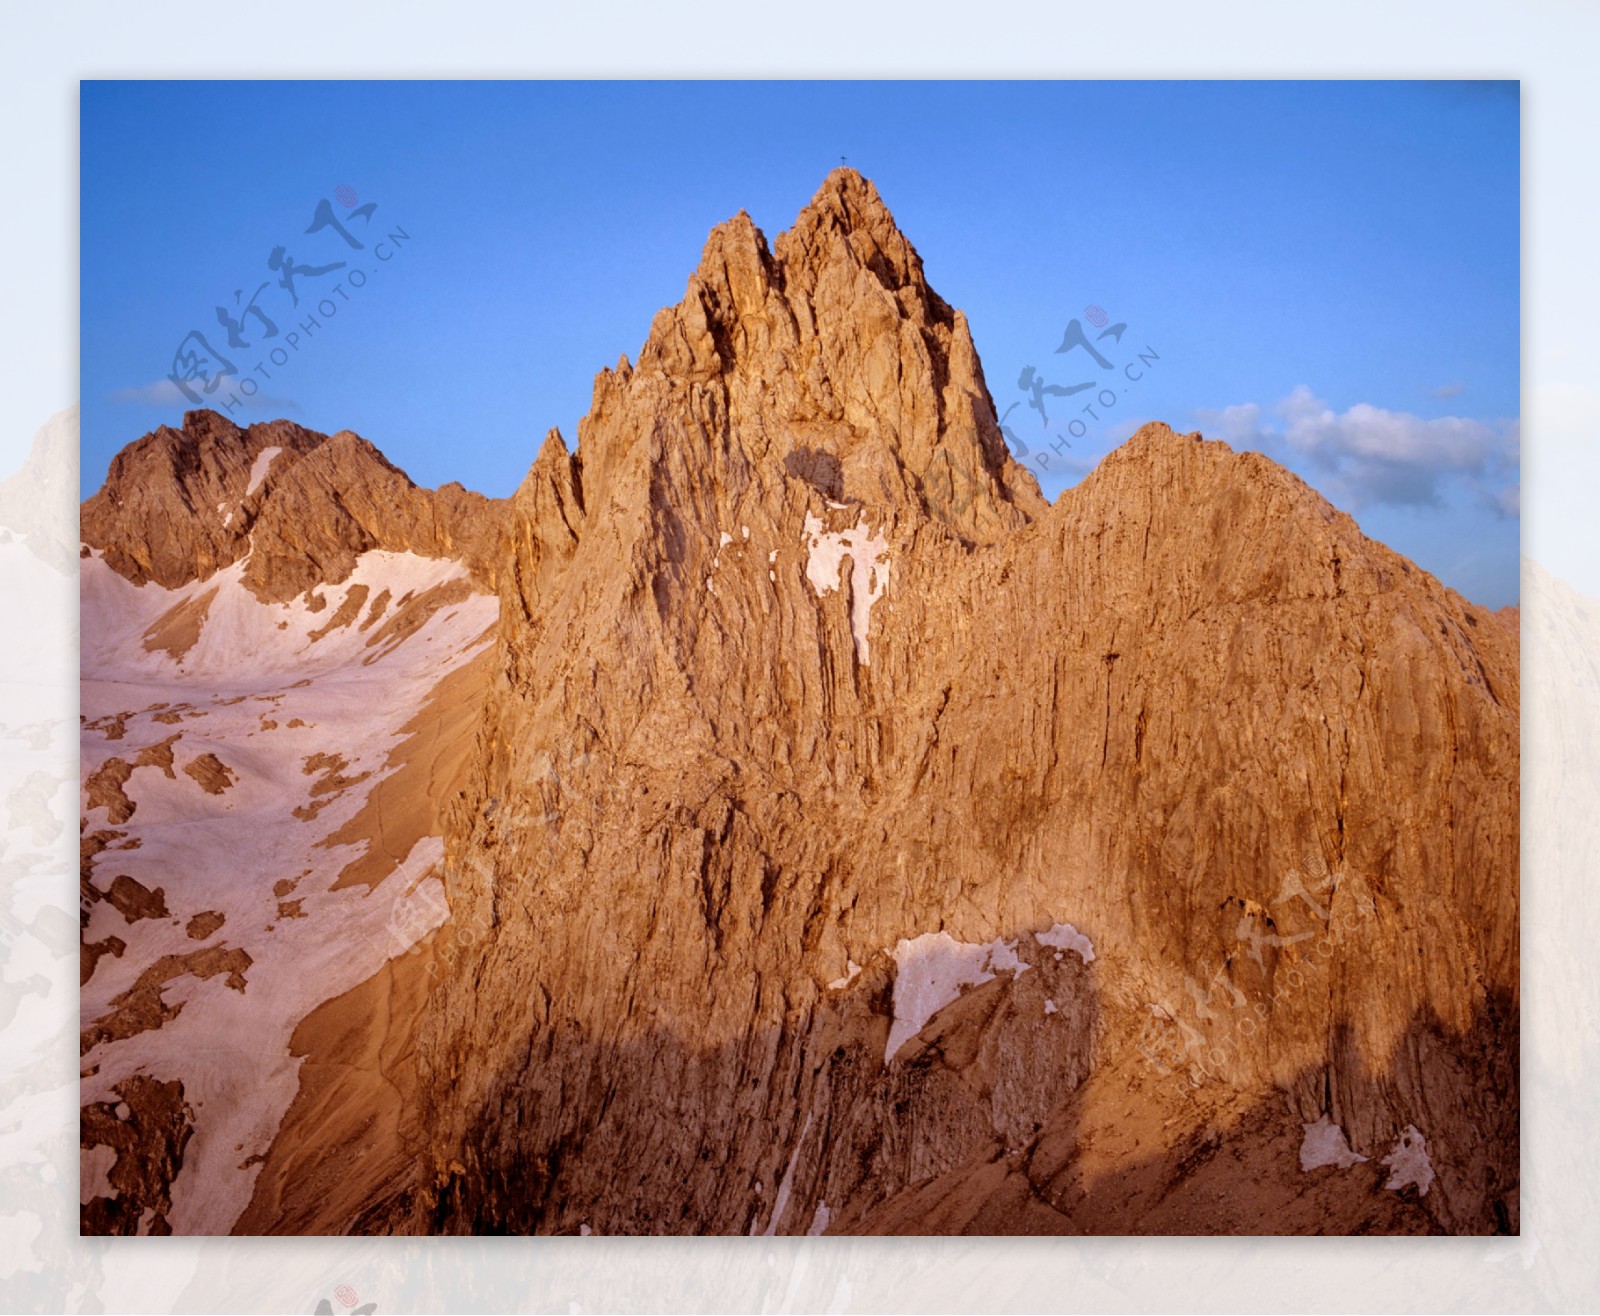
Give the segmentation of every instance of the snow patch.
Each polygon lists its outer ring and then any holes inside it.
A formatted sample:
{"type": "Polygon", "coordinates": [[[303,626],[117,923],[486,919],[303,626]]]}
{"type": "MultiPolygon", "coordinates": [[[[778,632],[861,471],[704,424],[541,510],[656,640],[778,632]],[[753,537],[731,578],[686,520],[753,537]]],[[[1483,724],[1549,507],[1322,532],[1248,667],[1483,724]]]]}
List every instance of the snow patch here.
{"type": "Polygon", "coordinates": [[[1047,998],[1044,1004],[1044,1014],[1047,1016],[1057,1013],[1057,1007],[1052,999],[1047,998]]]}
{"type": "Polygon", "coordinates": [[[1010,971],[1016,976],[1030,968],[1016,954],[1017,941],[998,940],[988,943],[963,943],[941,931],[898,942],[892,954],[897,966],[893,997],[894,1017],[883,1060],[887,1065],[905,1042],[917,1035],[938,1012],[956,1000],[964,989],[992,981],[998,971],[1010,971]]]}
{"type": "Polygon", "coordinates": [[[1331,1116],[1325,1111],[1317,1122],[1303,1124],[1304,1135],[1300,1153],[1300,1165],[1303,1173],[1325,1166],[1346,1169],[1355,1164],[1367,1161],[1367,1157],[1356,1153],[1350,1148],[1342,1127],[1331,1120],[1331,1116]]]}
{"type": "MultiPolygon", "coordinates": [[[[137,1072],[181,1078],[196,1113],[193,1136],[172,1187],[171,1225],[177,1234],[225,1234],[248,1204],[265,1153],[297,1091],[302,1060],[289,1050],[294,1027],[318,1005],[353,988],[444,921],[449,911],[436,869],[444,853],[440,837],[423,836],[376,890],[360,884],[334,889],[335,879],[369,842],[325,844],[366,802],[405,735],[402,728],[446,674],[480,652],[499,609],[493,595],[475,595],[437,611],[403,643],[370,647],[355,623],[310,642],[357,584],[399,600],[460,575],[459,563],[374,551],[361,557],[345,583],[320,586],[324,606],[313,614],[304,596],[285,604],[263,604],[243,588],[240,563],[176,590],[130,584],[94,554],[81,562],[81,707],[88,724],[81,734],[82,774],[178,732],[174,778],[151,766],[138,768],[124,787],[137,812],[119,827],[140,844],[118,855],[117,869],[151,887],[162,886],[175,916],[213,909],[227,916],[218,943],[250,954],[245,991],[189,974],[167,982],[162,999],[182,1013],[132,1038],[100,1041],[89,1053],[79,1100],[118,1103],[115,1086],[137,1072]],[[143,649],[144,631],[173,606],[213,593],[199,638],[179,667],[166,652],[143,649]],[[346,776],[365,779],[332,796],[309,818],[293,813],[308,802],[313,777],[303,769],[315,753],[338,753],[346,776]],[[180,768],[211,750],[238,775],[222,796],[204,795],[180,768]],[[132,710],[125,740],[107,740],[103,720],[132,710]],[[146,715],[167,706],[182,715],[177,725],[151,725],[146,715]],[[288,878],[292,897],[274,888],[288,878]]],[[[179,918],[126,923],[109,902],[98,902],[84,934],[90,942],[114,932],[127,943],[122,957],[102,957],[79,998],[84,1021],[99,1020],[150,963],[197,949],[179,918]]],[[[104,1151],[83,1152],[90,1184],[102,1177],[104,1151]]]]}
{"type": "Polygon", "coordinates": [[[1423,1135],[1412,1125],[1408,1125],[1390,1153],[1380,1163],[1391,1168],[1391,1174],[1384,1187],[1389,1190],[1398,1190],[1415,1183],[1421,1196],[1426,1196],[1435,1177],[1423,1135]]]}
{"type": "Polygon", "coordinates": [[[871,607],[886,590],[890,574],[890,564],[886,559],[888,544],[881,532],[875,536],[870,534],[863,512],[852,530],[828,532],[819,518],[808,511],[804,524],[804,538],[808,552],[806,574],[819,598],[839,587],[840,568],[847,555],[851,561],[852,630],[858,661],[869,666],[869,632],[871,607]]]}
{"type": "MultiPolygon", "coordinates": [[[[1093,945],[1088,937],[1078,932],[1071,924],[1054,923],[1048,931],[1036,934],[1036,939],[1040,944],[1051,947],[1059,952],[1070,950],[1076,952],[1085,964],[1093,961],[1095,957],[1093,945]]],[[[1062,955],[1058,953],[1055,958],[1060,961],[1062,955]]]]}
{"type": "Polygon", "coordinates": [[[264,449],[256,456],[251,469],[249,482],[245,497],[253,495],[265,479],[276,457],[282,452],[282,448],[277,446],[264,449]]]}
{"type": "Polygon", "coordinates": [[[861,971],[861,967],[852,959],[847,959],[847,972],[844,976],[834,980],[828,984],[828,990],[839,990],[849,985],[861,971]]]}
{"type": "Polygon", "coordinates": [[[831,1221],[831,1212],[825,1203],[819,1202],[807,1232],[808,1237],[822,1236],[831,1221]]]}
{"type": "Polygon", "coordinates": [[[727,532],[720,532],[719,541],[719,549],[727,546],[733,542],[733,536],[727,532]]]}
{"type": "Polygon", "coordinates": [[[108,1177],[117,1159],[117,1150],[107,1144],[97,1144],[80,1150],[80,1204],[85,1204],[97,1196],[115,1196],[108,1177]]]}
{"type": "MultiPolygon", "coordinates": [[[[325,608],[313,612],[307,594],[282,604],[262,604],[242,585],[247,559],[170,591],[152,582],[136,588],[97,557],[80,562],[81,672],[83,679],[133,680],[207,677],[232,690],[257,693],[259,679],[293,672],[295,679],[357,669],[377,651],[366,646],[373,633],[353,623],[313,641],[310,635],[323,629],[353,588],[365,585],[369,600],[387,590],[396,606],[406,598],[466,576],[466,568],[455,560],[373,549],[359,557],[350,575],[338,584],[318,586],[325,608]],[[198,641],[177,663],[164,650],[145,651],[141,640],[148,628],[171,609],[214,591],[198,641]]],[[[444,609],[404,642],[407,648],[428,643],[454,645],[480,636],[498,615],[495,597],[475,593],[461,603],[444,609]]]]}
{"type": "Polygon", "coordinates": [[[766,1237],[774,1237],[787,1208],[792,1187],[793,1178],[800,1152],[812,1123],[813,1115],[809,1112],[792,1151],[783,1176],[778,1186],[773,1211],[761,1236],[766,1237]]]}

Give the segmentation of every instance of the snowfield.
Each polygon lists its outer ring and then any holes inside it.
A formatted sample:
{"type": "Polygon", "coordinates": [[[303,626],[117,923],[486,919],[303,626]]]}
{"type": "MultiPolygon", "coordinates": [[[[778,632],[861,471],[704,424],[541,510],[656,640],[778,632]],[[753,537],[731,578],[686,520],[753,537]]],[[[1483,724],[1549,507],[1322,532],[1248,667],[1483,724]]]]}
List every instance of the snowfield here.
{"type": "MultiPolygon", "coordinates": [[[[92,888],[106,897],[121,876],[151,894],[142,907],[90,899],[84,945],[103,948],[81,993],[83,1104],[119,1101],[113,1089],[133,1075],[180,1081],[195,1127],[171,1189],[170,1227],[177,1234],[226,1233],[248,1205],[260,1164],[297,1089],[300,1060],[288,1052],[293,1029],[317,1006],[355,987],[442,922],[445,916],[438,836],[421,836],[374,887],[357,880],[336,889],[341,872],[368,849],[368,838],[329,840],[361,811],[377,785],[398,769],[390,754],[441,679],[483,651],[498,612],[494,597],[464,591],[465,572],[456,562],[371,551],[346,582],[284,604],[262,604],[241,584],[243,562],[177,590],[131,585],[92,553],[81,561],[81,747],[86,840],[105,845],[94,858],[92,888]],[[146,642],[182,604],[200,618],[198,634],[178,653],[146,642]],[[455,585],[446,602],[417,624],[428,590],[455,585]],[[408,606],[407,624],[383,629],[408,606]],[[106,799],[120,766],[130,771],[106,799]],[[345,604],[346,622],[327,630],[345,604]]],[[[106,1192],[110,1158],[98,1146],[83,1156],[82,1200],[106,1192]]],[[[263,478],[272,454],[263,452],[251,479],[263,478]]]]}

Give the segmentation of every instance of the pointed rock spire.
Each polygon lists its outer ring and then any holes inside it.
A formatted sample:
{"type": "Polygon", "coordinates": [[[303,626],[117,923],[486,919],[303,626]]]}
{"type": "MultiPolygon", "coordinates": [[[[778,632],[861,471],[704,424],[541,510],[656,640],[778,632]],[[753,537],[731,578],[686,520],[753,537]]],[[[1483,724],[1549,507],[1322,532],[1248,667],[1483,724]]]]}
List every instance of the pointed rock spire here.
{"type": "MultiPolygon", "coordinates": [[[[1045,508],[1035,482],[1008,454],[965,318],[929,287],[918,255],[871,182],[850,168],[835,170],[773,247],[743,211],[712,230],[681,302],[656,314],[635,372],[603,372],[596,382],[595,405],[580,428],[580,441],[603,488],[629,448],[642,441],[692,443],[741,452],[747,465],[781,482],[797,454],[811,465],[820,456],[841,473],[840,496],[874,510],[877,519],[939,520],[969,541],[988,542],[1024,525],[1045,508]]],[[[659,450],[639,468],[638,477],[663,456],[659,450]]]]}

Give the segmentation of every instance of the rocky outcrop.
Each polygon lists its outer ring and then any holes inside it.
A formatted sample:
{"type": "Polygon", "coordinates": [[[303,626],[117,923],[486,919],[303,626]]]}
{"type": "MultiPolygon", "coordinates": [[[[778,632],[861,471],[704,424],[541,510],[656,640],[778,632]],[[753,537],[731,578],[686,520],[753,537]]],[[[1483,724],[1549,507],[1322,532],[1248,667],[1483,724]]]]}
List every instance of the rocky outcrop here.
{"type": "Polygon", "coordinates": [[[192,1111],[185,1101],[182,1082],[161,1082],[145,1076],[133,1076],[116,1087],[117,1102],[96,1102],[82,1109],[80,1125],[81,1161],[87,1197],[80,1210],[81,1233],[104,1235],[170,1235],[171,1185],[193,1132],[192,1111]]]}
{"type": "Polygon", "coordinates": [[[81,517],[83,543],[102,552],[109,566],[136,584],[149,580],[170,589],[208,576],[246,557],[243,582],[262,602],[282,602],[321,584],[341,584],[364,551],[382,549],[464,561],[480,582],[493,587],[502,501],[487,499],[452,482],[435,491],[418,488],[371,444],[347,430],[328,437],[283,420],[240,428],[213,411],[188,412],[180,430],[164,426],[122,450],[113,461],[106,484],[82,506],[81,517]]]}
{"type": "Polygon", "coordinates": [[[796,1232],[818,1229],[1507,1231],[1517,1227],[1518,673],[1516,630],[1448,591],[1267,459],[1152,424],[1050,508],[1006,453],[964,318],[938,298],[870,183],[839,170],[772,249],[743,215],[715,230],[681,304],[658,314],[637,364],[601,373],[575,456],[549,438],[507,515],[497,667],[474,760],[446,832],[453,943],[418,1035],[431,1179],[373,1228],[463,1231],[796,1232]],[[1361,1161],[1302,1169],[1298,1130],[1332,1120],[1361,1161]],[[1229,1213],[1201,1210],[1231,1190],[1246,1195],[1229,1213]]]}

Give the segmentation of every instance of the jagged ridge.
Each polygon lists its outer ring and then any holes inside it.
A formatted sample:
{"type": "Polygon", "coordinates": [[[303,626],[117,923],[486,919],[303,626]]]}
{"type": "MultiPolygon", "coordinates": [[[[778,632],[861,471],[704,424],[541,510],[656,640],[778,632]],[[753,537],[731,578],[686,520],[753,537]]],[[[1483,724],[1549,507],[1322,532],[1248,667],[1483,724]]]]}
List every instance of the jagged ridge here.
{"type": "MultiPolygon", "coordinates": [[[[1287,1130],[1330,1113],[1370,1164],[1327,1186],[1298,1228],[1493,1231],[1516,1218],[1517,668],[1515,631],[1381,546],[1267,459],[1150,425],[1050,509],[1006,455],[964,319],[938,299],[870,184],[839,170],[771,251],[745,216],[715,229],[682,303],[657,315],[638,365],[601,372],[575,455],[550,438],[509,513],[498,671],[469,784],[446,837],[453,918],[483,933],[431,1001],[420,1042],[435,1172],[406,1228],[700,1232],[901,1226],[911,1186],[953,1174],[970,1212],[916,1215],[931,1227],[1021,1227],[1016,1167],[1050,1149],[1025,1191],[1029,1228],[1112,1228],[1113,1208],[1079,1191],[1078,1137],[1107,1101],[1162,1111],[1139,1156],[1193,1189],[1218,1130],[1243,1127],[1252,1177],[1304,1196],[1287,1130]],[[968,944],[1015,938],[1033,968],[963,996],[885,1066],[899,941],[943,931],[968,944]],[[1411,1124],[1425,1126],[1439,1182],[1426,1198],[1384,1195],[1379,1159],[1411,1124]],[[1227,1047],[1203,1104],[1151,1092],[1151,1043],[1183,1069],[1227,1047]],[[1092,966],[1053,959],[1033,936],[1060,920],[1084,930],[1101,951],[1092,966]],[[959,507],[928,492],[942,462],[972,473],[973,495],[959,507]],[[1348,926],[1328,958],[1315,957],[1327,916],[1348,926]],[[1312,896],[1283,896],[1296,872],[1312,896]]],[[[1264,1192],[1230,1226],[1248,1232],[1297,1227],[1264,1192]]]]}
{"type": "Polygon", "coordinates": [[[81,507],[81,538],[119,573],[139,585],[148,580],[169,589],[201,579],[248,556],[243,581],[262,602],[283,602],[319,584],[341,584],[362,553],[375,548],[462,559],[480,581],[493,586],[502,500],[489,500],[453,482],[433,491],[418,488],[367,441],[346,430],[329,437],[281,419],[241,428],[212,411],[187,412],[180,430],[164,426],[123,449],[113,460],[106,484],[81,507]]]}

